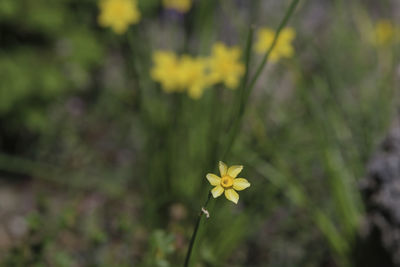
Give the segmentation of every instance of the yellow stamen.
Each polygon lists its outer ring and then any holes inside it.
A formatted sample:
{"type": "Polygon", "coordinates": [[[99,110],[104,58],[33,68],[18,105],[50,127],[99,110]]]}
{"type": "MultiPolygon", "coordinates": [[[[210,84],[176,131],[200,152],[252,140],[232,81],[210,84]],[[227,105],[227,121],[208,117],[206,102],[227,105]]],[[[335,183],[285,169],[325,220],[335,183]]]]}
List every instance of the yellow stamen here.
{"type": "Polygon", "coordinates": [[[226,188],[231,187],[233,184],[233,178],[231,176],[227,175],[225,177],[224,175],[221,179],[221,185],[226,188]]]}

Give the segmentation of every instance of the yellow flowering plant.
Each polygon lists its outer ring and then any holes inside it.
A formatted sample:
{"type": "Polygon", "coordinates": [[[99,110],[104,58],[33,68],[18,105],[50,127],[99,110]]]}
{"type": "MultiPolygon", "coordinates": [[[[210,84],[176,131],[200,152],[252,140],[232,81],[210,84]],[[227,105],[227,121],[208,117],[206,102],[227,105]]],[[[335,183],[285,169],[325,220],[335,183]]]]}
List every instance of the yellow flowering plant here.
{"type": "Polygon", "coordinates": [[[183,88],[179,86],[176,78],[179,72],[179,62],[178,58],[175,53],[168,51],[154,51],[153,54],[153,66],[150,72],[152,79],[160,83],[163,90],[168,93],[175,92],[183,91],[183,88]]]}
{"type": "Polygon", "coordinates": [[[98,20],[99,24],[104,27],[111,27],[114,32],[118,34],[122,34],[126,32],[129,26],[129,25],[138,23],[141,16],[137,6],[137,0],[102,0],[99,2],[100,14],[98,20]]]}
{"type": "MultiPolygon", "coordinates": [[[[287,27],[281,30],[281,32],[276,42],[276,43],[269,56],[270,61],[275,62],[282,58],[288,58],[292,57],[294,53],[294,49],[292,43],[294,39],[296,34],[293,28],[287,27]]],[[[255,44],[255,51],[260,54],[263,54],[267,52],[269,48],[272,44],[275,37],[275,31],[269,28],[261,28],[258,32],[257,37],[257,41],[255,44]]]]}
{"type": "Polygon", "coordinates": [[[220,160],[219,165],[220,177],[214,174],[210,173],[207,174],[206,177],[210,184],[215,187],[210,191],[215,199],[224,193],[225,193],[225,197],[229,200],[237,204],[239,199],[239,194],[235,191],[240,191],[250,187],[250,183],[244,178],[236,178],[238,174],[243,170],[243,166],[239,165],[234,165],[229,167],[224,163],[220,160]]]}
{"type": "Polygon", "coordinates": [[[228,167],[224,162],[220,161],[219,166],[220,176],[210,173],[206,175],[207,180],[215,187],[209,192],[207,200],[201,208],[201,212],[196,223],[195,227],[188,249],[185,259],[184,265],[185,267],[189,266],[189,262],[194,243],[196,238],[201,218],[204,213],[208,219],[210,215],[206,208],[212,196],[216,198],[223,194],[225,191],[225,197],[236,204],[238,203],[239,197],[238,193],[235,191],[240,191],[250,187],[250,183],[244,178],[237,178],[238,174],[243,170],[243,166],[239,165],[235,165],[228,167]]]}
{"type": "Polygon", "coordinates": [[[181,88],[186,88],[188,94],[191,98],[195,99],[199,99],[202,95],[205,89],[209,84],[207,80],[205,69],[206,69],[205,60],[201,58],[193,58],[188,55],[184,55],[181,59],[179,68],[178,77],[178,82],[181,88]]]}

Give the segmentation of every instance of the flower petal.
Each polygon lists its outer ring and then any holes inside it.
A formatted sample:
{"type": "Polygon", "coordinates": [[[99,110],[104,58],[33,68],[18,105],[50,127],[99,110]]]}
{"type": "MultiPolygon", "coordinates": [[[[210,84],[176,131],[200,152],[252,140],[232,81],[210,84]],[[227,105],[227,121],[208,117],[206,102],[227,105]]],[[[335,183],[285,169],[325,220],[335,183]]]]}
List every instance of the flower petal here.
{"type": "Polygon", "coordinates": [[[239,191],[246,189],[248,187],[250,187],[250,183],[245,179],[243,178],[236,178],[235,180],[234,178],[233,184],[233,188],[238,191],[239,191]]]}
{"type": "Polygon", "coordinates": [[[239,195],[236,191],[232,189],[227,189],[229,190],[225,190],[225,197],[229,200],[235,203],[236,205],[239,199],[239,195]]]}
{"type": "Polygon", "coordinates": [[[226,175],[227,171],[227,169],[228,169],[226,164],[224,162],[220,161],[219,162],[219,168],[221,177],[225,175],[226,175]]]}
{"type": "Polygon", "coordinates": [[[244,166],[238,165],[234,165],[230,167],[229,168],[227,172],[227,174],[233,178],[237,178],[235,177],[242,171],[243,167],[244,166]]]}
{"type": "Polygon", "coordinates": [[[215,187],[211,190],[211,192],[214,198],[216,198],[220,196],[224,191],[223,187],[219,185],[215,187]]]}
{"type": "Polygon", "coordinates": [[[209,181],[211,185],[215,186],[220,185],[220,182],[221,178],[214,174],[210,173],[209,172],[206,176],[207,180],[209,181]]]}

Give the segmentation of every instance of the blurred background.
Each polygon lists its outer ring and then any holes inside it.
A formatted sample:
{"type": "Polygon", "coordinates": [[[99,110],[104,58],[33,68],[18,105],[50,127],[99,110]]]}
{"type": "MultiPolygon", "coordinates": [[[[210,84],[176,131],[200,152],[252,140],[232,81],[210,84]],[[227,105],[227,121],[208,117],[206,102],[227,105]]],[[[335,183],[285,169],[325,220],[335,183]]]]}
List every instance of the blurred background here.
{"type": "MultiPolygon", "coordinates": [[[[181,266],[184,258],[199,210],[211,188],[205,177],[208,172],[216,173],[232,119],[231,115],[238,105],[239,90],[232,90],[221,84],[205,89],[201,97],[194,99],[182,92],[168,92],[151,75],[154,51],[166,50],[198,57],[210,55],[216,42],[239,47],[243,56],[249,27],[277,29],[290,3],[286,0],[174,1],[144,0],[133,1],[141,18],[132,19],[125,29],[112,27],[106,18],[101,19],[107,1],[87,0],[0,0],[0,266],[181,266]]],[[[368,208],[361,184],[368,176],[369,164],[396,119],[399,101],[400,57],[400,2],[396,0],[369,1],[309,0],[300,2],[288,25],[295,33],[292,43],[293,53],[281,59],[268,62],[250,96],[240,129],[230,152],[224,160],[228,165],[239,164],[245,165],[241,175],[249,180],[251,187],[241,192],[238,206],[221,197],[211,201],[208,209],[212,217],[202,222],[191,263],[196,266],[399,266],[398,241],[380,244],[380,235],[373,248],[364,245],[368,208]],[[361,263],[367,255],[377,260],[361,263]]],[[[250,73],[254,73],[263,56],[252,50],[250,73]]],[[[386,235],[398,235],[398,228],[386,235]]],[[[391,218],[390,211],[385,210],[385,218],[391,218]]],[[[400,166],[400,158],[393,161],[400,166]]]]}

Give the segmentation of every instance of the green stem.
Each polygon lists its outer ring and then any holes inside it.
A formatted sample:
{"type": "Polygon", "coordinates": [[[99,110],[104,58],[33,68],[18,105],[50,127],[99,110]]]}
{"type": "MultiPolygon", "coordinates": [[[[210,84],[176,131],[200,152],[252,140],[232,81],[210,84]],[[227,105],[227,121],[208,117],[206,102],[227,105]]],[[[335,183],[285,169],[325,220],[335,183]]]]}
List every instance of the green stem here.
{"type": "Polygon", "coordinates": [[[142,86],[140,78],[141,75],[140,70],[138,67],[139,56],[138,55],[143,52],[142,51],[141,47],[138,47],[137,43],[135,40],[135,36],[137,37],[138,36],[137,31],[132,30],[127,32],[126,36],[128,45],[131,51],[130,52],[130,57],[127,63],[131,71],[135,86],[135,91],[136,95],[135,97],[136,105],[135,105],[139,110],[142,109],[142,96],[142,86]]]}
{"type": "MultiPolygon", "coordinates": [[[[189,262],[193,248],[194,244],[200,224],[203,215],[203,211],[201,210],[198,216],[195,226],[190,242],[186,256],[184,264],[184,267],[188,267],[189,266],[189,262]]],[[[207,199],[202,207],[202,208],[206,209],[207,206],[212,195],[210,191],[207,198],[207,199]]]]}
{"type": "MultiPolygon", "coordinates": [[[[239,115],[242,111],[240,110],[244,107],[243,102],[246,86],[248,80],[249,74],[249,69],[251,58],[251,50],[254,30],[254,26],[250,26],[250,27],[247,39],[245,53],[245,73],[242,79],[240,87],[240,93],[239,98],[240,99],[235,102],[239,102],[239,109],[238,111],[239,115]]],[[[230,151],[232,145],[236,134],[234,133],[238,131],[239,125],[237,118],[233,123],[233,127],[232,125],[233,130],[229,136],[228,137],[226,145],[226,149],[222,155],[222,160],[224,160],[227,155],[230,151]]],[[[237,117],[235,113],[233,117],[237,117]]]]}
{"type": "Polygon", "coordinates": [[[238,113],[230,131],[227,142],[226,149],[222,157],[222,161],[228,155],[235,141],[237,135],[239,131],[246,108],[249,97],[261,73],[265,66],[271,52],[275,46],[282,30],[287,24],[289,20],[297,6],[300,0],[293,0],[290,5],[283,19],[279,25],[271,45],[266,53],[257,69],[255,74],[251,80],[249,86],[246,88],[248,76],[248,72],[250,57],[253,30],[251,29],[248,40],[246,50],[246,72],[241,85],[241,100],[239,106],[238,113]]]}

